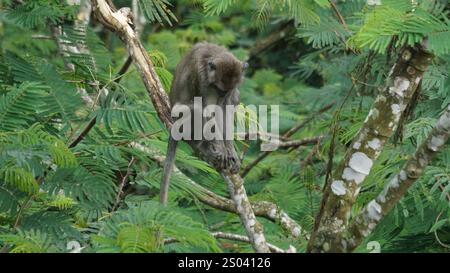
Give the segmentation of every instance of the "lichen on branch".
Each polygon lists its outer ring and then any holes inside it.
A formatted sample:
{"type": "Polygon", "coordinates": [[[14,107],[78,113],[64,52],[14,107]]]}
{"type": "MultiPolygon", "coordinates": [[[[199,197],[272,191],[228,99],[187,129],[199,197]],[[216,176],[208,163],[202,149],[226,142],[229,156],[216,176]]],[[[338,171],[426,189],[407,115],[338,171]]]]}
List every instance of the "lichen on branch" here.
{"type": "Polygon", "coordinates": [[[403,197],[406,192],[421,175],[426,167],[434,156],[441,150],[450,137],[450,104],[441,116],[436,125],[427,138],[416,151],[414,155],[408,160],[400,171],[390,182],[386,184],[382,192],[374,199],[370,201],[349,227],[349,231],[343,239],[344,245],[346,246],[345,251],[351,251],[355,248],[369,235],[384,216],[386,216],[399,200],[403,197]]]}
{"type": "Polygon", "coordinates": [[[362,184],[385,145],[396,129],[403,111],[405,110],[422,79],[423,74],[431,62],[432,56],[420,43],[413,47],[406,46],[401,51],[397,61],[392,68],[387,79],[384,89],[379,93],[360,130],[347,151],[345,156],[334,172],[326,191],[323,207],[319,228],[312,235],[313,241],[310,242],[310,250],[314,252],[337,252],[342,248],[339,235],[347,228],[352,206],[358,195],[362,184]]]}

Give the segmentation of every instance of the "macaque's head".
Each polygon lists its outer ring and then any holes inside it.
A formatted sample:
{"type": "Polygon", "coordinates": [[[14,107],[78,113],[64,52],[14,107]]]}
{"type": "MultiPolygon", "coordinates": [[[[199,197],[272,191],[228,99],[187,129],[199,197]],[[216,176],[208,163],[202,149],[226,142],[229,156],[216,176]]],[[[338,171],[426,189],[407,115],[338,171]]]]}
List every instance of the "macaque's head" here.
{"type": "Polygon", "coordinates": [[[242,62],[240,61],[230,53],[227,52],[209,59],[207,65],[207,71],[208,81],[211,86],[217,89],[220,93],[224,94],[238,88],[242,81],[244,76],[244,72],[248,65],[246,62],[242,62]]]}

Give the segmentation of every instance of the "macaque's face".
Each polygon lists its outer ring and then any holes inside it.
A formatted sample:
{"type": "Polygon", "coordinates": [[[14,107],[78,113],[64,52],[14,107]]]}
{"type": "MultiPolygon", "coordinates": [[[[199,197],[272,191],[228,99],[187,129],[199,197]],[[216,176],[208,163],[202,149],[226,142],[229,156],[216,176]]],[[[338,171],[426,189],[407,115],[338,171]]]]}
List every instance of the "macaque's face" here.
{"type": "Polygon", "coordinates": [[[222,93],[226,93],[238,88],[242,81],[243,80],[244,72],[248,64],[238,61],[234,58],[217,58],[208,62],[208,81],[210,85],[217,89],[222,93]]]}

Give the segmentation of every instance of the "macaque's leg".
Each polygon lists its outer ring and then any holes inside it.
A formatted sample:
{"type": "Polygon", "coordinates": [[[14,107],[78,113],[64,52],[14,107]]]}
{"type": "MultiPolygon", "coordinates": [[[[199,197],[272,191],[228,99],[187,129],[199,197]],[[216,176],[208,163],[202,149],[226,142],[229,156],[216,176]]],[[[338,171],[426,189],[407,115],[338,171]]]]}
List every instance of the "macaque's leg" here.
{"type": "Polygon", "coordinates": [[[209,163],[219,170],[222,170],[226,168],[225,164],[226,162],[226,155],[227,155],[225,147],[223,141],[215,140],[209,140],[211,141],[204,140],[197,146],[197,150],[202,158],[209,163]]]}
{"type": "MultiPolygon", "coordinates": [[[[201,130],[201,139],[191,141],[191,145],[200,156],[200,157],[219,170],[222,170],[226,168],[225,161],[227,155],[225,147],[223,140],[217,139],[216,138],[209,140],[205,137],[204,132],[204,127],[206,123],[216,118],[214,115],[207,117],[201,114],[202,120],[202,126],[197,126],[195,130],[201,130]]],[[[217,127],[221,124],[216,122],[217,125],[213,128],[219,133],[217,134],[221,135],[221,131],[219,127],[217,127]]],[[[196,117],[200,117],[197,114],[196,117]]],[[[194,129],[194,123],[192,127],[194,129]]],[[[197,135],[199,134],[197,131],[197,135]]]]}
{"type": "MultiPolygon", "coordinates": [[[[233,137],[234,137],[234,122],[235,108],[228,108],[227,110],[226,104],[224,107],[227,112],[225,112],[223,120],[224,124],[225,124],[223,133],[225,150],[226,150],[226,156],[225,163],[226,167],[230,172],[234,174],[239,172],[240,166],[240,161],[235,149],[233,137]]],[[[239,103],[232,100],[236,98],[236,94],[232,94],[231,93],[232,97],[225,101],[227,105],[235,106],[239,103]]],[[[238,92],[237,90],[234,92],[238,92]]]]}

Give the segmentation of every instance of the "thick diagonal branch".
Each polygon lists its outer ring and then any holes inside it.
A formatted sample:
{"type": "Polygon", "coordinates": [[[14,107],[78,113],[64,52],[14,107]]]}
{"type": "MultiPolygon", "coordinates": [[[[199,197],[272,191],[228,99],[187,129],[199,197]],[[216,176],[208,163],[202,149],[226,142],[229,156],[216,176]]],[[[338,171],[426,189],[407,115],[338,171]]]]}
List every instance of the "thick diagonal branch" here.
{"type": "Polygon", "coordinates": [[[319,222],[319,229],[312,233],[308,249],[315,252],[339,251],[341,242],[338,235],[347,228],[352,206],[358,195],[361,184],[369,173],[375,161],[378,157],[386,143],[395,131],[402,113],[410,102],[411,98],[422,79],[424,73],[433,58],[420,44],[413,47],[406,47],[401,51],[398,59],[391,71],[384,90],[379,93],[362,127],[348,150],[344,158],[335,171],[331,181],[326,190],[323,207],[323,215],[319,222]]]}
{"type": "MultiPolygon", "coordinates": [[[[133,28],[132,16],[130,8],[122,8],[116,11],[113,11],[106,0],[92,0],[92,5],[96,18],[105,26],[118,34],[118,35],[126,45],[130,55],[153,103],[155,109],[159,117],[167,128],[171,128],[172,122],[170,104],[166,93],[156,73],[153,65],[146,51],[133,28]]],[[[229,186],[231,196],[236,205],[236,209],[244,225],[247,234],[255,251],[260,252],[270,252],[264,236],[262,225],[256,221],[256,218],[246,195],[242,182],[242,178],[236,175],[223,174],[229,186]]]]}
{"type": "Polygon", "coordinates": [[[352,251],[370,234],[383,217],[387,215],[389,212],[398,202],[406,192],[420,176],[433,157],[439,152],[450,137],[450,104],[441,116],[437,124],[428,137],[416,151],[414,155],[407,161],[401,170],[390,182],[386,184],[384,190],[378,195],[376,199],[371,200],[368,204],[356,218],[354,222],[349,226],[348,232],[343,240],[346,247],[343,251],[352,251]]]}
{"type": "MultiPolygon", "coordinates": [[[[296,239],[300,237],[306,240],[310,239],[307,232],[285,212],[280,207],[273,203],[265,201],[251,202],[252,208],[256,216],[264,217],[269,220],[280,224],[282,228],[294,238],[296,239]]],[[[189,187],[184,187],[191,189],[190,193],[203,203],[217,209],[233,213],[237,213],[236,206],[232,200],[221,196],[203,187],[191,179],[175,166],[173,170],[174,173],[183,177],[182,181],[189,184],[189,187]]],[[[160,164],[164,164],[165,156],[162,155],[157,151],[136,142],[131,142],[131,147],[144,152],[160,164]]]]}

